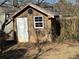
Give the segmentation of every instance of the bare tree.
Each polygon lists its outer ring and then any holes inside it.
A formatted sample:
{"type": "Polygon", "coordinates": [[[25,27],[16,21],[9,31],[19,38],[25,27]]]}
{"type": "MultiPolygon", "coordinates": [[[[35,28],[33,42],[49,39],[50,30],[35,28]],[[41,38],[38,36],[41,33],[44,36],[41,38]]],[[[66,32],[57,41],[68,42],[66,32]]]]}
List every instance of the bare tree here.
{"type": "Polygon", "coordinates": [[[7,2],[9,0],[4,0],[0,5],[1,6],[7,2]]]}
{"type": "Polygon", "coordinates": [[[76,0],[76,3],[79,3],[79,0],[76,0]]]}
{"type": "Polygon", "coordinates": [[[42,3],[44,3],[42,2],[46,0],[38,0],[38,5],[40,5],[42,3]]]}

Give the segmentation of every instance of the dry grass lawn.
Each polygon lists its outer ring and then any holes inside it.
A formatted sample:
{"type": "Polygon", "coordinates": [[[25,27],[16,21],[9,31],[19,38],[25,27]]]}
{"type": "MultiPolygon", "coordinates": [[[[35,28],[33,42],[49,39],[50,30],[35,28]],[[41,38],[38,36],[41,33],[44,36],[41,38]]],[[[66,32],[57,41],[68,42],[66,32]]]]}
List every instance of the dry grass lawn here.
{"type": "MultiPolygon", "coordinates": [[[[41,46],[41,51],[40,52],[38,52],[38,47],[37,47],[32,44],[33,45],[25,44],[26,45],[18,44],[12,47],[7,51],[7,55],[8,57],[5,58],[3,59],[9,58],[9,59],[14,58],[14,57],[17,58],[16,56],[18,56],[19,55],[20,57],[17,57],[21,59],[79,59],[79,43],[74,43],[74,44],[73,43],[62,43],[62,44],[58,44],[58,43],[47,43],[41,46]],[[13,57],[11,57],[9,55],[13,56],[13,57]],[[10,51],[13,51],[13,52],[10,52],[10,51]],[[16,56],[13,56],[13,55],[16,55],[16,56]],[[14,51],[16,52],[14,53],[14,51]],[[29,46],[28,45],[29,45],[29,46]],[[16,51],[15,50],[16,50],[16,51]],[[9,52],[9,53],[8,52],[9,52]],[[12,54],[12,55],[11,54],[12,54]],[[19,54],[20,54],[20,55],[19,54]],[[22,56],[22,57],[21,57],[22,56]],[[10,58],[9,57],[10,57],[10,58]]],[[[5,55],[4,55],[5,56],[5,55]]]]}

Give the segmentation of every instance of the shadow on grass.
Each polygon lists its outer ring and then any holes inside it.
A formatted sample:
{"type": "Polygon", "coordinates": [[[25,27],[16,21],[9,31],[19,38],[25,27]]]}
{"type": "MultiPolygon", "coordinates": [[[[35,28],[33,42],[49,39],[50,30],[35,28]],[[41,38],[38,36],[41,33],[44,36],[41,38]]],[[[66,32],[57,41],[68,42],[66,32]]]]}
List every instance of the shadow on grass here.
{"type": "Polygon", "coordinates": [[[2,54],[2,56],[0,56],[1,59],[23,59],[23,57],[27,51],[26,49],[17,49],[13,50],[10,50],[2,54]]]}
{"type": "Polygon", "coordinates": [[[75,55],[74,57],[68,58],[71,59],[79,59],[79,54],[75,55]]]}
{"type": "Polygon", "coordinates": [[[0,47],[2,50],[3,51],[15,45],[16,43],[15,44],[14,40],[8,40],[10,41],[7,40],[2,42],[1,41],[0,47]]]}

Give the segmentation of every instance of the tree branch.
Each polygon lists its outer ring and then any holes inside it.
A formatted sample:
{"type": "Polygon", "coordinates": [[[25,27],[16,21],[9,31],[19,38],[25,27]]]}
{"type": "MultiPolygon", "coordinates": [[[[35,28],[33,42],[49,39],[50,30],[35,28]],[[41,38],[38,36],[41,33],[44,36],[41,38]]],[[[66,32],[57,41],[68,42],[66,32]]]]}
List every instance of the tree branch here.
{"type": "Polygon", "coordinates": [[[7,2],[9,0],[4,0],[6,1],[3,1],[0,5],[1,6],[7,2]]]}
{"type": "Polygon", "coordinates": [[[45,0],[40,0],[42,1],[38,0],[38,5],[39,5],[45,0]]]}
{"type": "Polygon", "coordinates": [[[14,20],[10,20],[10,21],[5,24],[7,25],[12,21],[14,20]]]}

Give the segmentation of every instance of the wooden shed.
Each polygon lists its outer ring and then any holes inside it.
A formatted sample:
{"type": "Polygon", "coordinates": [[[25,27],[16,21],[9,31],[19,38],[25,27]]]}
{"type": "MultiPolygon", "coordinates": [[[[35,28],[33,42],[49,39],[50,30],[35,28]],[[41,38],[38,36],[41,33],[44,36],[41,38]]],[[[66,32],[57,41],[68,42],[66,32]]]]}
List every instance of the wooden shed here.
{"type": "Polygon", "coordinates": [[[35,4],[30,3],[28,4],[23,8],[17,12],[15,13],[14,14],[12,17],[14,21],[13,20],[14,25],[14,29],[18,42],[20,43],[25,42],[23,43],[29,42],[33,43],[31,42],[37,42],[38,40],[41,41],[47,41],[45,40],[50,41],[51,41],[51,37],[50,32],[51,34],[51,29],[53,21],[54,19],[55,21],[55,17],[59,15],[52,12],[50,12],[50,11],[40,7],[40,6],[35,5],[35,4]]]}

